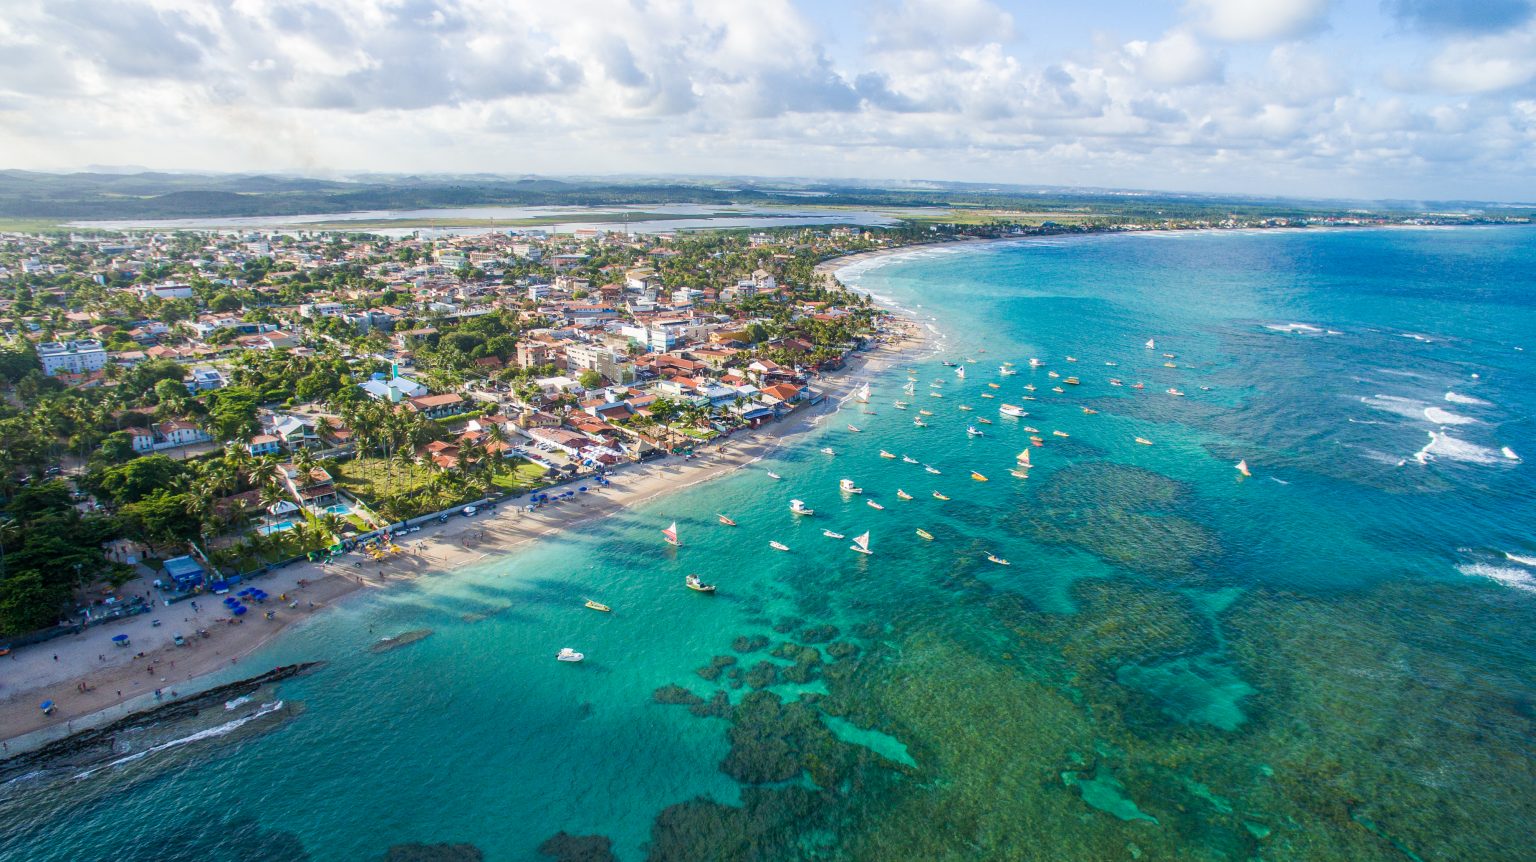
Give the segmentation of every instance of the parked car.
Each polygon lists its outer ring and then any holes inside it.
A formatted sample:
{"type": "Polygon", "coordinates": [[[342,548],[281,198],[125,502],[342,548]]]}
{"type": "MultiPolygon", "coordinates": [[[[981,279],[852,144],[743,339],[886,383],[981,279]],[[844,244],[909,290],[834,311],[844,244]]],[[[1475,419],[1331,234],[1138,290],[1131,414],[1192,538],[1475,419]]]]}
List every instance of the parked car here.
{"type": "Polygon", "coordinates": [[[472,517],[476,515],[478,511],[476,506],[471,505],[463,508],[462,510],[462,514],[467,517],[472,517]]]}

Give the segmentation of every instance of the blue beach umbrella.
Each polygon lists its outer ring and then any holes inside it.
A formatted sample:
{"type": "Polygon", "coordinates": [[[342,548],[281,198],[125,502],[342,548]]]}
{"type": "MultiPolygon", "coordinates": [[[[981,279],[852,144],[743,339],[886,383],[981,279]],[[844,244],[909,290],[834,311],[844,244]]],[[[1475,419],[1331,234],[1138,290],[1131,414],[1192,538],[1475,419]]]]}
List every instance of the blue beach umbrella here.
{"type": "Polygon", "coordinates": [[[129,639],[126,634],[119,634],[112,637],[111,640],[116,643],[120,643],[127,642],[129,639]]]}
{"type": "Polygon", "coordinates": [[[232,615],[239,616],[244,614],[247,612],[247,608],[242,605],[240,606],[236,606],[231,609],[232,615]]]}
{"type": "Polygon", "coordinates": [[[54,701],[50,700],[46,700],[39,704],[40,709],[46,713],[50,712],[54,709],[55,705],[54,701]]]}

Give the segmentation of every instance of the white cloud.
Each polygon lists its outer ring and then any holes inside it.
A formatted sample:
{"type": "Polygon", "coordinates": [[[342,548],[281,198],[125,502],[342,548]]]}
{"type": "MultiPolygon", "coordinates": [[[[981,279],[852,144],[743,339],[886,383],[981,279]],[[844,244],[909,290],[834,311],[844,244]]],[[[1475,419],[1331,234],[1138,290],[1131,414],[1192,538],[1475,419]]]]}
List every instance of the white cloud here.
{"type": "Polygon", "coordinates": [[[1132,41],[1125,46],[1126,53],[1142,76],[1153,83],[1166,86],[1180,86],[1219,80],[1222,73],[1223,60],[1211,52],[1188,30],[1175,29],[1156,42],[1132,41]]]}
{"type": "Polygon", "coordinates": [[[1429,84],[1440,91],[1454,93],[1480,93],[1501,91],[1529,83],[1536,78],[1536,26],[1529,26],[1523,29],[1488,37],[1455,40],[1446,45],[1430,60],[1425,76],[1429,84]]]}
{"type": "Polygon", "coordinates": [[[1190,17],[1202,31],[1218,39],[1236,42],[1255,42],[1291,39],[1317,32],[1324,26],[1332,0],[1188,0],[1187,7],[1190,17]]]}

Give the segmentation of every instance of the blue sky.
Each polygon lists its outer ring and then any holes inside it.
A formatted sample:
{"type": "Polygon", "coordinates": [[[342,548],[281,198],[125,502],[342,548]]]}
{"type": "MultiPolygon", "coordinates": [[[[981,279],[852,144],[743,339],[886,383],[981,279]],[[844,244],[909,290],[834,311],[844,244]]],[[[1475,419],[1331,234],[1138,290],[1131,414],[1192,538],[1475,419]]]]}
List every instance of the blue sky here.
{"type": "Polygon", "coordinates": [[[160,169],[285,171],[337,176],[363,171],[579,174],[678,173],[994,182],[1360,198],[1536,200],[1536,0],[1051,0],[751,0],[5,0],[0,22],[0,166],[58,170],[127,163],[160,169]]]}

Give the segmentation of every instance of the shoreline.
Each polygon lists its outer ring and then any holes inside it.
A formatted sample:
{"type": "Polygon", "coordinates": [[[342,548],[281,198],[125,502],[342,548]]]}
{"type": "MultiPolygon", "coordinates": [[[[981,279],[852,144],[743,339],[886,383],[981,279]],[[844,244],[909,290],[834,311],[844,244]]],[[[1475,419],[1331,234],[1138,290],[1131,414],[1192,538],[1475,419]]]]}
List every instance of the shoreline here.
{"type": "Polygon", "coordinates": [[[284,633],[365,588],[385,588],[392,582],[451,572],[493,556],[513,555],[539,540],[744,469],[819,426],[822,419],[837,412],[858,385],[923,349],[932,339],[921,323],[887,307],[900,333],[855,357],[846,369],[812,380],[825,399],[754,430],[723,439],[690,460],[672,456],[641,464],[631,464],[608,475],[612,484],[530,514],[513,505],[474,518],[452,517],[446,524],[426,526],[401,544],[407,551],[377,563],[356,551],[331,563],[297,563],[254,582],[275,598],[268,603],[276,618],[228,622],[211,594],[200,597],[195,611],[189,601],[45,643],[0,661],[0,740],[5,741],[0,760],[166,703],[190,697],[226,681],[218,676],[284,633]],[[115,633],[129,633],[133,652],[113,646],[108,638],[115,633]],[[52,716],[42,714],[37,704],[52,699],[58,707],[52,716]],[[173,633],[187,635],[187,647],[171,644],[173,633]],[[207,629],[208,638],[196,637],[197,629],[207,629]],[[183,616],[179,626],[168,618],[183,616]]]}

